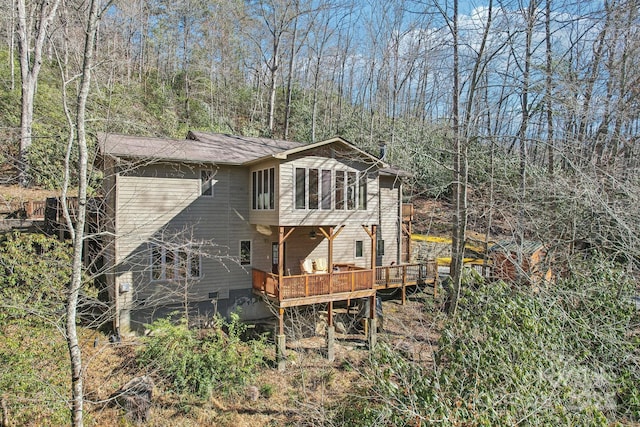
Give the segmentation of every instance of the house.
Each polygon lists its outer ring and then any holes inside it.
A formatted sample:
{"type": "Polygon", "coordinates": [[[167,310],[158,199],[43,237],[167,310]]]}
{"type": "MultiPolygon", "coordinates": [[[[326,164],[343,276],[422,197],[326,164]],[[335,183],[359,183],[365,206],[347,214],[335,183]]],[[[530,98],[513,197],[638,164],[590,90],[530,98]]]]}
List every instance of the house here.
{"type": "Polygon", "coordinates": [[[259,318],[275,313],[279,316],[281,336],[284,311],[289,307],[319,303],[328,303],[330,313],[333,302],[375,297],[376,289],[407,286],[427,279],[436,268],[403,263],[408,257],[410,227],[403,223],[402,189],[405,172],[394,168],[339,137],[307,145],[287,141],[191,131],[184,140],[105,134],[98,137],[104,177],[104,192],[109,241],[105,257],[109,270],[107,281],[116,310],[115,326],[122,334],[137,329],[157,315],[173,310],[209,315],[215,311],[225,314],[240,307],[244,318],[259,318]]]}

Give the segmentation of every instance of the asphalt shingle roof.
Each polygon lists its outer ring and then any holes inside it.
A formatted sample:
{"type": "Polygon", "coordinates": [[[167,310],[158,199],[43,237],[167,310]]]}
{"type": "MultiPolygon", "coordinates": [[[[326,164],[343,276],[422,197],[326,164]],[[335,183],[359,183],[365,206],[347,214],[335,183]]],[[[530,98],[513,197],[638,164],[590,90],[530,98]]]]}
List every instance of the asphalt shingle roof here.
{"type": "Polygon", "coordinates": [[[100,134],[98,138],[101,151],[104,155],[137,159],[147,158],[157,160],[196,162],[239,165],[294,148],[301,147],[301,143],[263,138],[247,137],[198,132],[189,132],[187,139],[179,140],[163,138],[145,137],[106,133],[100,134]]]}

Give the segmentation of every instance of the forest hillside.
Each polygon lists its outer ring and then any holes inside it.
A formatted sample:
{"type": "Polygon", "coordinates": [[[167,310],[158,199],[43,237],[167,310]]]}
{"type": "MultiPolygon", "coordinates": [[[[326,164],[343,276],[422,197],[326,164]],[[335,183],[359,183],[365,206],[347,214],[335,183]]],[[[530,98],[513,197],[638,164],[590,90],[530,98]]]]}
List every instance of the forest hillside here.
{"type": "MultiPolygon", "coordinates": [[[[404,200],[419,207],[414,226],[420,233],[451,238],[451,281],[435,296],[432,289],[416,289],[407,312],[392,299],[384,303],[391,320],[377,351],[369,353],[344,328],[341,356],[331,364],[323,360],[306,331],[293,331],[302,344],[291,355],[293,369],[284,377],[274,372],[270,335],[253,334],[255,326],[218,318],[208,330],[194,330],[179,322],[149,325],[150,337],[119,343],[107,329],[110,310],[96,273],[82,267],[83,223],[63,241],[38,233],[4,233],[0,238],[0,398],[4,425],[98,425],[134,423],[113,395],[131,379],[148,375],[155,383],[148,425],[478,425],[630,425],[640,422],[640,378],[637,297],[640,262],[640,6],[633,0],[571,2],[540,0],[471,3],[406,0],[203,0],[193,1],[17,0],[0,3],[0,183],[21,191],[2,192],[4,205],[32,190],[46,195],[100,196],[103,178],[95,147],[99,131],[184,139],[189,130],[278,138],[307,144],[338,136],[410,173],[404,200]],[[471,233],[487,240],[508,239],[523,248],[528,241],[542,244],[553,280],[533,287],[527,277],[512,282],[486,281],[463,267],[464,245],[471,233]],[[106,317],[89,317],[97,307],[106,317]]],[[[299,319],[318,317],[318,313],[299,313],[299,319]]]]}

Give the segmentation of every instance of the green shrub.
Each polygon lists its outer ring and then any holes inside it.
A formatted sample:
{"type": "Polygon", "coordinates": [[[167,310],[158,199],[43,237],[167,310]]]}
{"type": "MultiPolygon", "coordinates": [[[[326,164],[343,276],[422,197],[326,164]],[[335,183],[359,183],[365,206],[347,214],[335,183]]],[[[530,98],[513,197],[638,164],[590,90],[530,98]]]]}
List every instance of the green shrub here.
{"type": "Polygon", "coordinates": [[[64,310],[65,292],[71,276],[71,261],[72,253],[69,245],[54,238],[39,234],[30,234],[14,233],[0,236],[0,320],[7,316],[18,317],[30,316],[32,320],[39,318],[53,320],[62,318],[64,310]]]}
{"type": "Polygon", "coordinates": [[[268,398],[272,397],[275,392],[275,387],[271,384],[263,384],[262,386],[261,384],[259,391],[261,396],[262,396],[268,399],[268,398]]]}
{"type": "Polygon", "coordinates": [[[35,324],[29,320],[21,319],[0,325],[0,396],[6,396],[11,425],[66,425],[69,420],[69,410],[67,404],[69,385],[69,362],[66,344],[56,329],[48,325],[35,324]]]}
{"type": "Polygon", "coordinates": [[[262,338],[245,342],[241,337],[246,328],[240,321],[238,315],[233,314],[228,322],[219,317],[214,318],[214,325],[211,329],[195,330],[189,329],[185,321],[175,324],[167,319],[159,319],[149,326],[151,333],[145,340],[145,344],[136,356],[140,366],[154,371],[156,375],[167,382],[170,389],[178,393],[191,393],[205,399],[215,391],[225,394],[236,394],[253,379],[258,369],[264,362],[265,342],[262,338]]]}
{"type": "MultiPolygon", "coordinates": [[[[527,288],[515,288],[503,282],[481,285],[473,290],[466,289],[461,298],[457,317],[446,320],[442,329],[435,358],[435,368],[422,366],[383,346],[375,353],[366,377],[374,385],[364,393],[370,397],[365,418],[372,422],[359,425],[415,425],[417,420],[452,425],[606,425],[615,420],[637,420],[640,394],[638,368],[640,360],[637,344],[629,336],[629,331],[637,328],[637,318],[627,297],[633,284],[611,265],[596,259],[577,268],[586,274],[558,283],[536,294],[527,288]]],[[[338,415],[344,425],[357,425],[351,417],[355,403],[349,402],[338,415]]]]}

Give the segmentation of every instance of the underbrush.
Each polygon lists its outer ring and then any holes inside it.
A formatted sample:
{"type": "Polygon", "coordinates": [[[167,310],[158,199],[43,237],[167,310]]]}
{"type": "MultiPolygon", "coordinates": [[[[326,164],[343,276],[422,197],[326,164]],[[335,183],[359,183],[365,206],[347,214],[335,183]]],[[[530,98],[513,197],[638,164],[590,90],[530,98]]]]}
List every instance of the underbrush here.
{"type": "Polygon", "coordinates": [[[159,319],[150,326],[151,334],[144,339],[144,343],[137,355],[138,365],[166,384],[167,388],[178,394],[193,394],[201,398],[209,398],[212,394],[237,395],[254,377],[262,366],[266,364],[265,351],[266,346],[264,337],[245,341],[241,337],[247,328],[234,313],[229,321],[216,317],[212,328],[199,330],[188,328],[186,321],[175,324],[167,319],[159,319]]]}
{"type": "Polygon", "coordinates": [[[583,276],[561,281],[537,293],[528,288],[516,288],[501,282],[466,287],[457,317],[445,321],[435,356],[435,368],[426,368],[381,345],[375,354],[365,375],[373,385],[338,410],[336,421],[344,425],[418,425],[422,422],[450,425],[608,425],[612,422],[637,422],[640,418],[640,357],[637,338],[629,333],[638,328],[638,315],[627,298],[635,284],[613,266],[605,263],[584,264],[580,271],[586,272],[583,276]]]}
{"type": "Polygon", "coordinates": [[[0,393],[5,402],[7,413],[5,415],[12,425],[65,425],[69,419],[69,411],[66,400],[69,388],[69,361],[65,342],[56,330],[46,325],[17,321],[4,324],[0,330],[0,341],[4,344],[0,345],[0,393]]]}

